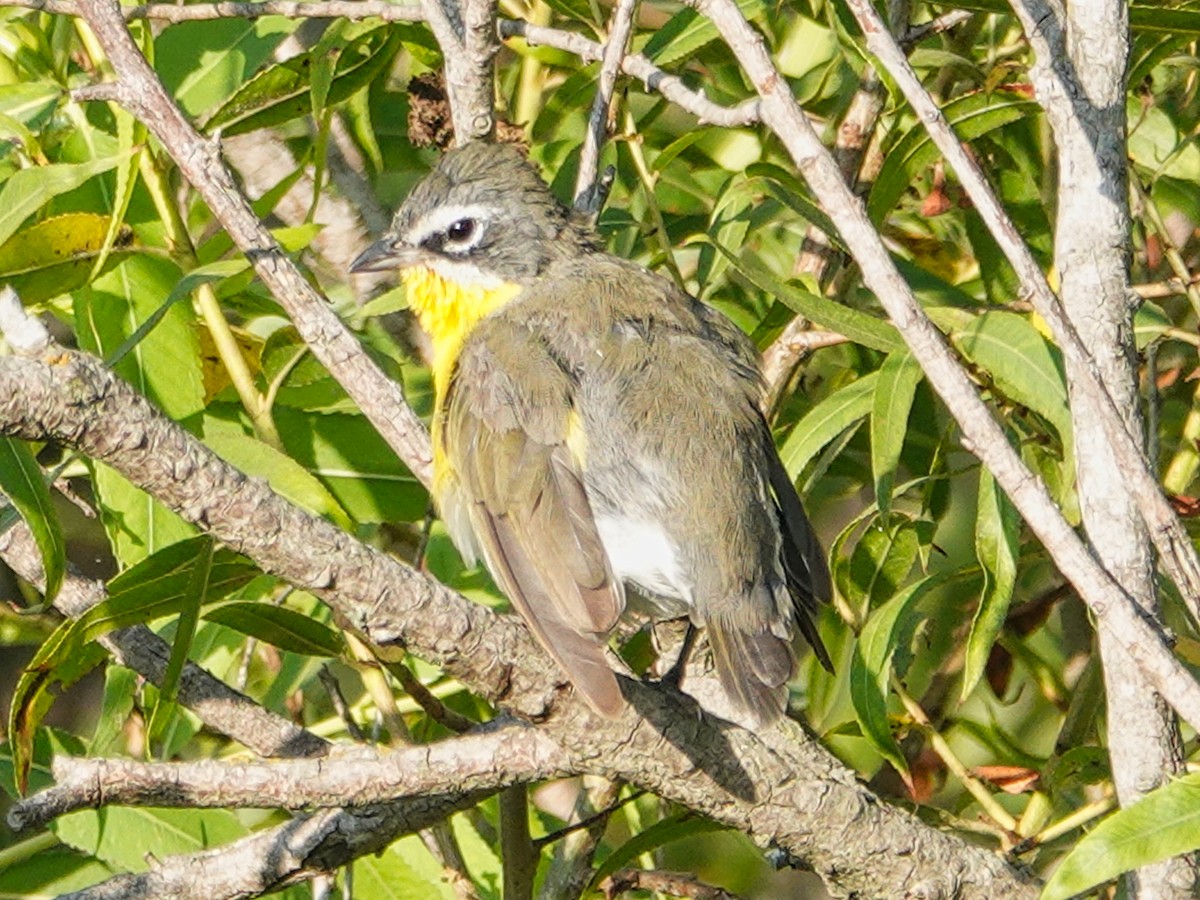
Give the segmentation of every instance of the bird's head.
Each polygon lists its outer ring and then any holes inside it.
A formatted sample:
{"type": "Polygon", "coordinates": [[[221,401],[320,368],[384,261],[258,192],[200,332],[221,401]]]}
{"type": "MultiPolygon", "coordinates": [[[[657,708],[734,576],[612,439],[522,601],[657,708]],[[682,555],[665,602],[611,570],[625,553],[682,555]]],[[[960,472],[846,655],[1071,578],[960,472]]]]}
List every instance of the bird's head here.
{"type": "Polygon", "coordinates": [[[587,231],[556,198],[532,166],[514,147],[476,142],[447,152],[432,172],[416,185],[397,213],[389,230],[350,265],[351,272],[426,269],[460,289],[490,289],[506,285],[529,285],[554,258],[580,251],[591,244],[587,231]]]}

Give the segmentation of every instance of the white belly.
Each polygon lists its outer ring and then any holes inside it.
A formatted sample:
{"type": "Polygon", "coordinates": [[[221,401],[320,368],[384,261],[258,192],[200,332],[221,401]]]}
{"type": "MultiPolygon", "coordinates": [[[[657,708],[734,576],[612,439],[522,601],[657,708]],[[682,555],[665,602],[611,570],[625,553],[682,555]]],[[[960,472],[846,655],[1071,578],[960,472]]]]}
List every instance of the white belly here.
{"type": "Polygon", "coordinates": [[[677,547],[663,528],[657,523],[616,516],[597,516],[596,522],[597,529],[615,575],[623,581],[638,588],[655,607],[668,616],[680,616],[688,614],[692,605],[692,587],[684,572],[677,547]]]}

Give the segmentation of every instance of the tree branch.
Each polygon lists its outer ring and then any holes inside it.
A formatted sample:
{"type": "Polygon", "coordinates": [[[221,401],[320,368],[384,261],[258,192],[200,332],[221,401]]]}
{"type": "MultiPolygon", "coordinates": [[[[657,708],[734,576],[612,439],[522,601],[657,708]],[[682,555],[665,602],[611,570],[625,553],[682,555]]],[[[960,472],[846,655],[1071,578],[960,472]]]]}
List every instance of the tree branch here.
{"type": "MultiPolygon", "coordinates": [[[[845,183],[835,163],[788,90],[787,83],[773,66],[761,38],[751,27],[732,0],[689,0],[690,4],[710,17],[745,69],[763,100],[762,118],[782,142],[823,208],[827,209],[862,270],[865,283],[874,292],[922,366],[928,380],[962,428],[965,444],[988,468],[1100,621],[1130,652],[1156,688],[1190,724],[1200,723],[1200,687],[1171,651],[1162,633],[1100,566],[1064,518],[1040,479],[1031,473],[1013,449],[943,337],[924,312],[891,259],[862,204],[845,183]]],[[[860,0],[849,0],[856,10],[860,0]]]]}
{"type": "Polygon", "coordinates": [[[313,807],[355,807],[395,800],[461,793],[492,793],[511,784],[570,775],[568,756],[542,732],[524,724],[448,738],[431,744],[381,750],[358,746],[336,749],[324,758],[236,763],[212,760],[178,763],[146,763],[124,759],[56,757],[52,766],[56,784],[11,806],[7,823],[16,831],[43,826],[56,817],[81,809],[113,805],[200,808],[278,808],[295,810],[313,807]]]}
{"type": "Polygon", "coordinates": [[[605,45],[596,93],[591,110],[580,157],[579,168],[575,189],[574,204],[576,209],[587,212],[598,212],[602,204],[597,189],[600,151],[607,134],[612,100],[617,77],[626,53],[638,0],[618,0],[613,12],[607,41],[605,45]]]}
{"type": "Polygon", "coordinates": [[[204,140],[181,114],[131,39],[118,4],[109,0],[79,0],[78,9],[100,41],[119,79],[108,87],[113,97],[140,119],[161,142],[222,225],[287,312],[304,341],[350,395],[388,443],[419,479],[428,484],[432,464],[427,432],[405,401],[400,387],[380,371],[263,226],[237,188],[214,143],[204,140]]]}
{"type": "MultiPolygon", "coordinates": [[[[1058,179],[1055,236],[1055,260],[1064,308],[1091,353],[1089,359],[1121,411],[1127,433],[1143,434],[1134,347],[1128,268],[1129,216],[1126,159],[1125,74],[1129,49],[1127,11],[1123,0],[1103,0],[1063,10],[1047,0],[1014,0],[1014,8],[1038,57],[1029,74],[1053,130],[1058,179]]],[[[1090,374],[1073,354],[1066,356],[1076,448],[1080,505],[1089,539],[1109,570],[1148,615],[1159,611],[1150,541],[1134,495],[1113,456],[1111,437],[1093,396],[1079,386],[1090,374]]],[[[1173,716],[1110,632],[1101,629],[1098,637],[1106,688],[1108,751],[1118,798],[1125,807],[1183,770],[1182,744],[1173,716]]],[[[1130,875],[1132,894],[1145,899],[1194,897],[1196,874],[1189,858],[1180,857],[1143,868],[1130,875]]]]}
{"type": "Polygon", "coordinates": [[[152,897],[169,897],[173,900],[212,900],[258,896],[331,871],[361,856],[381,852],[397,837],[429,827],[483,799],[484,794],[456,794],[449,797],[437,796],[403,804],[318,812],[251,835],[219,849],[158,860],[146,873],[119,875],[93,887],[63,896],[65,900],[141,900],[152,897]]]}

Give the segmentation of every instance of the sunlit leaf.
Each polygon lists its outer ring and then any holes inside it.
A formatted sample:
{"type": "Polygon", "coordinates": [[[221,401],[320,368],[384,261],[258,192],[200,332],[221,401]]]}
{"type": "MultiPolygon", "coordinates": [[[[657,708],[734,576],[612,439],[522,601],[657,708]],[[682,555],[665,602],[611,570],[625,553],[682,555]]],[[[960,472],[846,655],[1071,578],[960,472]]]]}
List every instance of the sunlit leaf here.
{"type": "Polygon", "coordinates": [[[89,180],[114,168],[129,156],[125,153],[78,164],[53,164],[23,169],[10,176],[0,186],[0,246],[8,240],[26,219],[54,197],[75,189],[89,180]]]}
{"type": "Polygon", "coordinates": [[[944,581],[944,576],[930,576],[906,588],[873,613],[860,635],[854,651],[849,674],[850,696],[863,734],[875,749],[902,774],[908,773],[908,764],[892,732],[892,723],[887,711],[888,686],[891,675],[891,660],[898,646],[909,639],[920,620],[917,603],[932,589],[944,581]]]}
{"type": "Polygon", "coordinates": [[[1066,900],[1091,889],[1124,873],[1171,857],[1190,853],[1200,848],[1200,774],[1189,774],[1156,789],[1132,805],[1114,813],[1080,840],[1055,871],[1042,892],[1041,900],[1066,900]]]}
{"type": "Polygon", "coordinates": [[[1019,516],[1009,500],[999,488],[990,472],[981,469],[980,476],[975,531],[976,552],[984,575],[983,589],[967,640],[961,694],[964,699],[971,693],[984,674],[987,661],[993,646],[1003,627],[1013,595],[1016,582],[1019,550],[1019,516]]]}
{"type": "Polygon", "coordinates": [[[303,655],[336,658],[344,651],[344,645],[338,632],[295,610],[263,603],[236,601],[211,608],[204,613],[204,620],[218,623],[287,651],[303,655]]]}
{"type": "Polygon", "coordinates": [[[878,382],[878,373],[870,373],[842,388],[813,407],[794,427],[780,450],[781,458],[790,475],[797,477],[822,448],[848,428],[856,425],[869,415],[873,406],[875,388],[878,382]]]}
{"type": "Polygon", "coordinates": [[[891,353],[879,369],[879,376],[874,393],[870,424],[872,463],[876,489],[876,501],[882,517],[886,519],[889,514],[895,477],[908,428],[908,422],[917,387],[924,373],[909,351],[891,353]]]}
{"type": "Polygon", "coordinates": [[[20,439],[0,436],[0,489],[18,511],[29,528],[42,559],[45,580],[44,595],[47,605],[55,599],[62,581],[66,564],[66,544],[45,478],[29,445],[20,439]]]}

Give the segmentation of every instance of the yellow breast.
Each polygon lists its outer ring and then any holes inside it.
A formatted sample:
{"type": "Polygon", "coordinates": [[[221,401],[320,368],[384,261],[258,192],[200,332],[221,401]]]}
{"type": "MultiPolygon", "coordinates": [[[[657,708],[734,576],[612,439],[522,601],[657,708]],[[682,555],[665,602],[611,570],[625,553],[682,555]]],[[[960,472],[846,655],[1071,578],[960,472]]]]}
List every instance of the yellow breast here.
{"type": "Polygon", "coordinates": [[[435,390],[435,411],[431,432],[433,444],[436,494],[446,474],[442,438],[443,406],[452,374],[464,341],[482,319],[513,300],[521,291],[521,285],[506,283],[490,286],[452,282],[428,267],[412,267],[402,273],[410,306],[418,316],[419,323],[432,340],[432,372],[435,390]]]}

